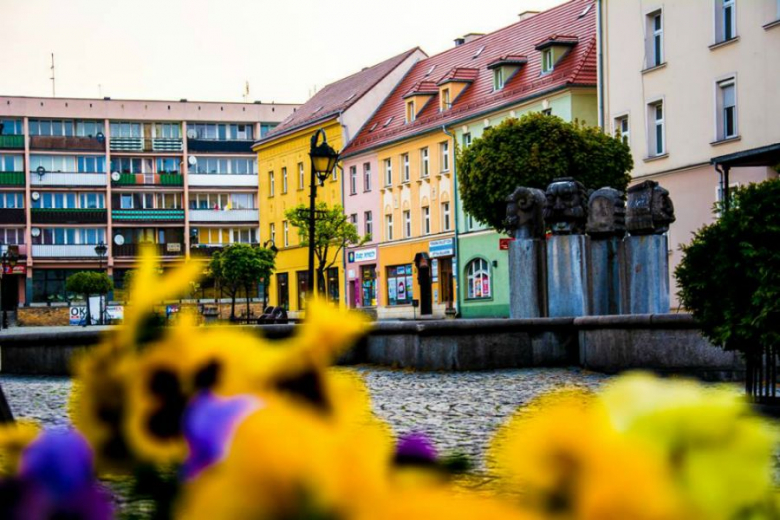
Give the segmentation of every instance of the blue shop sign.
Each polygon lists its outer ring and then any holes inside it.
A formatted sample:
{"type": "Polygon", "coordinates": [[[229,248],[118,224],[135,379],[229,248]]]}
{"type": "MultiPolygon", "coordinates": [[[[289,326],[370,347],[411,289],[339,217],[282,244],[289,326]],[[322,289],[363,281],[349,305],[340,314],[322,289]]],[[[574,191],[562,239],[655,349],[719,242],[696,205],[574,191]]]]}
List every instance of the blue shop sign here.
{"type": "Polygon", "coordinates": [[[451,237],[447,239],[435,240],[430,242],[429,247],[429,254],[431,258],[446,257],[454,255],[453,239],[451,237]]]}

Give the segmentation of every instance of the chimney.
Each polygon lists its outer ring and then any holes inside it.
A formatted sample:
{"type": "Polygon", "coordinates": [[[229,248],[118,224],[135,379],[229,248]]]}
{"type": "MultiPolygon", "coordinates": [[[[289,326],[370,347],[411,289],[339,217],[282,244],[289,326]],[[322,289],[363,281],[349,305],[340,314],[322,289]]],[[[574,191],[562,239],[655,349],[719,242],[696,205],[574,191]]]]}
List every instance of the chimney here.
{"type": "Polygon", "coordinates": [[[469,33],[463,36],[464,42],[464,43],[468,43],[472,41],[476,40],[484,36],[484,33],[469,33]]]}
{"type": "Polygon", "coordinates": [[[464,44],[465,43],[465,39],[461,37],[454,39],[455,45],[456,47],[464,44]]]}
{"type": "Polygon", "coordinates": [[[532,11],[528,10],[530,11],[524,11],[519,14],[519,21],[523,21],[528,19],[534,16],[540,12],[538,11],[532,11]]]}

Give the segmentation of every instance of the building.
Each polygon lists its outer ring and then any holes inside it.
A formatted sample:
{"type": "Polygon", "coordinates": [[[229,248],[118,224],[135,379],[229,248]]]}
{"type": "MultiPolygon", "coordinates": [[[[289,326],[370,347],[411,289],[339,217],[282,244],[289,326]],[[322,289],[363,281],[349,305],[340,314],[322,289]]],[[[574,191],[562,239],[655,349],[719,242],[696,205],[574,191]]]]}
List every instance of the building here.
{"type": "Polygon", "coordinates": [[[0,243],[9,246],[10,261],[6,261],[2,287],[3,309],[14,309],[17,305],[67,300],[64,281],[75,271],[106,268],[121,289],[124,272],[133,266],[141,243],[154,243],[163,265],[189,256],[205,258],[216,248],[235,242],[258,243],[257,168],[251,144],[296,110],[296,105],[279,104],[170,101],[16,97],[0,95],[0,243]],[[96,245],[106,244],[106,257],[97,256],[96,245]]]}
{"type": "Polygon", "coordinates": [[[457,190],[456,147],[467,146],[488,127],[531,111],[541,111],[593,125],[597,125],[596,62],[596,11],[592,0],[575,0],[539,14],[523,13],[519,22],[487,35],[475,34],[456,40],[456,47],[418,62],[344,152],[344,167],[349,176],[345,193],[345,210],[361,226],[372,228],[378,245],[349,252],[347,270],[350,281],[350,303],[356,306],[369,306],[365,287],[378,289],[370,302],[376,304],[378,318],[412,318],[423,314],[438,317],[459,312],[463,317],[508,316],[509,290],[507,251],[500,249],[500,234],[474,221],[462,211],[457,190]],[[361,189],[360,179],[370,178],[366,171],[375,176],[371,190],[361,189]]]}
{"type": "MultiPolygon", "coordinates": [[[[415,48],[324,87],[270,133],[256,142],[253,148],[257,153],[260,181],[259,194],[263,241],[270,241],[278,248],[276,271],[269,288],[269,303],[288,308],[293,316],[305,309],[305,296],[312,287],[308,279],[308,259],[307,248],[301,246],[297,230],[292,228],[285,215],[286,211],[301,204],[308,206],[311,169],[309,154],[311,136],[319,130],[324,130],[328,143],[339,152],[349,143],[380,104],[416,62],[426,56],[420,49],[415,48]]],[[[328,270],[325,290],[330,300],[344,304],[344,270],[343,251],[332,251],[334,265],[328,270]]],[[[317,188],[318,202],[343,206],[342,193],[342,171],[337,167],[329,178],[317,188]]]]}
{"type": "MultiPolygon", "coordinates": [[[[669,230],[671,271],[683,257],[678,246],[690,242],[694,231],[715,219],[714,206],[729,188],[776,177],[780,157],[780,99],[777,94],[780,78],[777,62],[780,51],[780,3],[776,0],[715,0],[688,2],[645,2],[638,0],[599,0],[601,28],[599,40],[604,55],[601,68],[602,100],[601,116],[604,127],[620,135],[631,147],[634,160],[634,181],[655,180],[668,190],[675,205],[677,220],[669,230]]],[[[672,274],[671,287],[676,287],[672,274]]]]}

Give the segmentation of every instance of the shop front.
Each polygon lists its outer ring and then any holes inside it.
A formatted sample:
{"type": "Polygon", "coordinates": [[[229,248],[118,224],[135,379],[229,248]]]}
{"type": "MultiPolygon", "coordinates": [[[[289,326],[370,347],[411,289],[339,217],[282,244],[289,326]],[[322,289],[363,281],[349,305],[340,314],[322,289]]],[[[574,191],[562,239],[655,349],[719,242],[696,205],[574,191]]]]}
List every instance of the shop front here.
{"type": "Polygon", "coordinates": [[[351,250],[347,251],[348,300],[349,308],[376,308],[378,301],[377,272],[378,258],[378,252],[376,247],[351,250]]]}

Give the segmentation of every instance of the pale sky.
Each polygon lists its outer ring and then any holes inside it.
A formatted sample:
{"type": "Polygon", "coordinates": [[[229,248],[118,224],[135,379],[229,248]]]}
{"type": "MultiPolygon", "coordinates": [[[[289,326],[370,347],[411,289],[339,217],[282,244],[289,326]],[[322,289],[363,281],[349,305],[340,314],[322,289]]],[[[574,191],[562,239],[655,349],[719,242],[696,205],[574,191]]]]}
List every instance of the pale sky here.
{"type": "Polygon", "coordinates": [[[57,97],[88,97],[109,96],[113,98],[242,101],[245,82],[250,81],[250,101],[300,103],[309,98],[311,91],[418,45],[431,56],[453,46],[453,39],[469,32],[489,32],[515,22],[520,11],[544,10],[558,4],[563,0],[318,0],[0,0],[0,95],[51,96],[50,53],[55,53],[57,97]]]}

